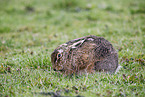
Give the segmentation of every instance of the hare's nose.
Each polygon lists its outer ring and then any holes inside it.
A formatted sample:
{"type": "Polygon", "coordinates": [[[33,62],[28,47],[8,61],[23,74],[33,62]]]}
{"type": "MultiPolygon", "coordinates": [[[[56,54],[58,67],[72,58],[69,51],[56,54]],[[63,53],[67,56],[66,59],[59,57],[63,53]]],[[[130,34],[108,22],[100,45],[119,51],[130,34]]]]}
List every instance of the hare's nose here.
{"type": "Polygon", "coordinates": [[[55,71],[56,71],[56,69],[52,69],[55,71]]]}

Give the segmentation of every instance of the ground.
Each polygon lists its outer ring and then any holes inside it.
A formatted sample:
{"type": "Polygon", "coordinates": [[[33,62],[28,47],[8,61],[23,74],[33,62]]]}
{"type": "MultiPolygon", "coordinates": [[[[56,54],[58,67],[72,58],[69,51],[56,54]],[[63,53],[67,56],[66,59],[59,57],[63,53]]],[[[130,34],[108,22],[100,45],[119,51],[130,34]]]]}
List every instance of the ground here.
{"type": "Polygon", "coordinates": [[[0,96],[8,97],[13,96],[24,96],[29,97],[33,96],[37,97],[44,96],[83,96],[88,97],[105,96],[109,97],[113,96],[118,97],[118,96],[125,97],[123,96],[133,97],[137,96],[142,97],[145,95],[145,31],[145,0],[0,0],[0,96]],[[52,70],[52,65],[50,60],[50,56],[53,50],[59,45],[73,39],[88,35],[94,35],[103,37],[112,43],[114,47],[117,51],[119,56],[119,63],[122,68],[115,74],[95,73],[97,74],[88,74],[80,76],[67,77],[57,73],[52,70]]]}

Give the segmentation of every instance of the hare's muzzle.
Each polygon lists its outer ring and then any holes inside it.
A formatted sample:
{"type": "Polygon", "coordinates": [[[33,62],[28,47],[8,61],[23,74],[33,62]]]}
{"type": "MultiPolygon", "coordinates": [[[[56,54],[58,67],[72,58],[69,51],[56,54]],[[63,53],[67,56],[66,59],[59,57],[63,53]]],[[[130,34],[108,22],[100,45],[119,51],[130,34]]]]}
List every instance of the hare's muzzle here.
{"type": "Polygon", "coordinates": [[[63,71],[63,66],[53,66],[53,70],[56,71],[63,71]]]}

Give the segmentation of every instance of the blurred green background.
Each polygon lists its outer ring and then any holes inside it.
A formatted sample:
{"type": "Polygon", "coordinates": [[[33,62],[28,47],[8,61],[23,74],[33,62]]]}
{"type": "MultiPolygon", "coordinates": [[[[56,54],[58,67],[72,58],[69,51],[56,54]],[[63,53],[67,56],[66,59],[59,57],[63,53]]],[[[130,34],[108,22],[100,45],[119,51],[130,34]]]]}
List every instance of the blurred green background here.
{"type": "MultiPolygon", "coordinates": [[[[0,0],[0,67],[0,96],[27,96],[43,96],[38,93],[35,94],[31,92],[51,92],[58,93],[57,96],[75,96],[79,95],[88,97],[89,96],[105,96],[109,97],[114,96],[138,96],[143,97],[145,89],[145,68],[144,70],[145,62],[145,0],[0,0]],[[86,75],[78,77],[70,78],[72,79],[62,76],[58,76],[58,74],[51,69],[50,55],[53,50],[59,45],[73,39],[88,35],[94,35],[102,37],[110,41],[118,52],[119,56],[119,64],[123,67],[117,74],[111,75],[100,73],[86,75]]],[[[53,94],[48,96],[54,96],[53,94]]]]}

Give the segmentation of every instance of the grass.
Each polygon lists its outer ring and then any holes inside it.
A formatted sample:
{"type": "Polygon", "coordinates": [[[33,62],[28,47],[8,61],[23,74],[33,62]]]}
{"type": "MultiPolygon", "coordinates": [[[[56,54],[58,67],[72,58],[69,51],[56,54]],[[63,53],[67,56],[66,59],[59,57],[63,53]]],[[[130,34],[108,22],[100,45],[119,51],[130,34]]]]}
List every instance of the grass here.
{"type": "Polygon", "coordinates": [[[123,97],[127,96],[130,97],[136,97],[134,96],[143,97],[145,94],[145,27],[145,0],[77,0],[11,0],[0,0],[0,96],[6,97],[17,96],[24,96],[28,97],[33,96],[59,96],[57,95],[66,96],[83,96],[87,97],[92,96],[92,97],[101,96],[109,97],[113,96],[118,97],[118,96],[123,97]],[[60,75],[53,71],[51,65],[50,56],[52,51],[59,45],[73,39],[88,35],[94,35],[103,37],[111,42],[115,48],[118,52],[119,56],[119,63],[123,68],[116,74],[107,74],[101,73],[91,74],[79,76],[74,76],[71,78],[60,75]]]}

